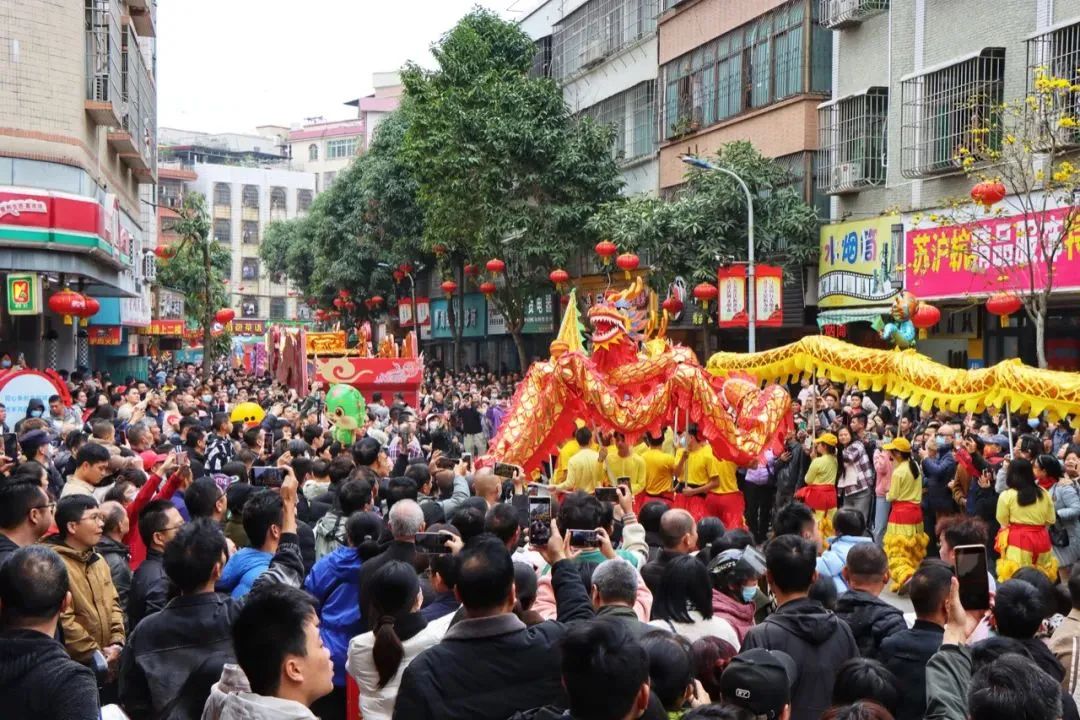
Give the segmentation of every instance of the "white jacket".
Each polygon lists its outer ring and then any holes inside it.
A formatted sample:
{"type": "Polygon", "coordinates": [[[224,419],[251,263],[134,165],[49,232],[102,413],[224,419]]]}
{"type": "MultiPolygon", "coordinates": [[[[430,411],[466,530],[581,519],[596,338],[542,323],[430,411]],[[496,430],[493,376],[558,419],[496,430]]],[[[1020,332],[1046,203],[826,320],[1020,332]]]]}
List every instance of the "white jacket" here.
{"type": "Polygon", "coordinates": [[[202,720],[318,720],[307,707],[297,702],[251,693],[248,680],[239,666],[232,664],[225,664],[220,681],[213,686],[203,711],[202,720]]]}

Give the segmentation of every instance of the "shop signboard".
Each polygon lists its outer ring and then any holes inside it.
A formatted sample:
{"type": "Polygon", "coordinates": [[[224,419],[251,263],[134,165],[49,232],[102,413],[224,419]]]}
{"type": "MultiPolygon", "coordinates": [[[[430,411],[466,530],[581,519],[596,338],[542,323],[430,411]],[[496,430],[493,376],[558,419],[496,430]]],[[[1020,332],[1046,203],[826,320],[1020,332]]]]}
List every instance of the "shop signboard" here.
{"type": "MultiPolygon", "coordinates": [[[[483,337],[486,332],[486,320],[487,314],[485,297],[479,293],[465,294],[463,298],[454,297],[455,319],[461,330],[461,337],[466,338],[472,338],[483,337]]],[[[453,333],[449,320],[447,298],[431,300],[431,339],[453,339],[453,333]]]]}
{"type": "Polygon", "coordinates": [[[263,319],[234,319],[230,324],[230,331],[232,335],[249,336],[255,336],[264,335],[266,332],[267,321],[263,319]]]}
{"type": "Polygon", "coordinates": [[[181,319],[159,319],[151,321],[150,325],[141,331],[143,335],[162,336],[172,336],[179,337],[184,335],[184,321],[181,319]]]}
{"type": "Polygon", "coordinates": [[[41,313],[41,301],[42,297],[40,276],[35,273],[12,273],[7,275],[6,289],[7,301],[7,311],[9,315],[37,315],[41,313]]]}
{"type": "Polygon", "coordinates": [[[158,287],[156,291],[156,319],[183,319],[185,310],[185,298],[183,294],[179,292],[165,288],[158,287]]]}
{"type": "Polygon", "coordinates": [[[0,374],[0,402],[5,406],[10,422],[25,417],[29,401],[35,397],[45,402],[50,396],[60,394],[63,398],[67,393],[66,388],[61,388],[57,382],[44,373],[34,370],[10,370],[0,374]]]}
{"type": "Polygon", "coordinates": [[[542,296],[531,298],[525,304],[524,322],[522,332],[526,334],[551,334],[555,332],[553,313],[553,295],[549,293],[542,296]]]}
{"type": "Polygon", "coordinates": [[[897,270],[900,265],[898,237],[902,228],[893,218],[876,218],[871,220],[856,221],[823,226],[820,231],[818,306],[822,308],[855,307],[887,304],[897,295],[899,274],[897,270]]]}
{"type": "MultiPolygon", "coordinates": [[[[1064,222],[1071,208],[1059,208],[1040,213],[1034,219],[1021,215],[983,220],[967,224],[918,227],[907,232],[905,242],[905,288],[921,299],[964,298],[1001,292],[1027,292],[1032,286],[1043,287],[1048,280],[1048,264],[1042,248],[1056,244],[1064,222]],[[1040,220],[1046,239],[1041,243],[1038,236],[1040,220]]],[[[1074,223],[1053,260],[1053,282],[1055,291],[1080,288],[1080,223],[1074,223]]]]}
{"type": "Polygon", "coordinates": [[[120,242],[119,221],[119,202],[115,195],[108,195],[104,206],[92,199],[60,192],[10,187],[0,189],[0,242],[31,246],[65,245],[85,251],[99,251],[119,264],[123,263],[117,246],[120,242]]]}
{"type": "Polygon", "coordinates": [[[506,321],[503,315],[496,310],[494,303],[487,302],[487,336],[500,336],[508,334],[508,330],[506,321]]]}

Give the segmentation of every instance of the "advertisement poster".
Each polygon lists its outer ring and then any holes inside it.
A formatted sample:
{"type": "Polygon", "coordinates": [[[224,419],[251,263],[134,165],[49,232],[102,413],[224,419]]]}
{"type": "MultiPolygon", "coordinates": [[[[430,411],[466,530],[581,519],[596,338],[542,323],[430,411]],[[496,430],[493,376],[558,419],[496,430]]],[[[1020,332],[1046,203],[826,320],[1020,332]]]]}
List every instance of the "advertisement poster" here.
{"type": "Polygon", "coordinates": [[[899,291],[893,281],[899,278],[900,263],[898,239],[902,226],[892,218],[877,218],[872,220],[850,222],[823,226],[820,231],[818,306],[822,308],[855,307],[890,303],[899,291]]]}
{"type": "Polygon", "coordinates": [[[760,265],[755,268],[755,319],[757,327],[780,327],[783,323],[783,272],[780,266],[760,265]]]}
{"type": "Polygon", "coordinates": [[[743,265],[723,267],[718,270],[718,324],[720,328],[743,327],[747,326],[746,285],[746,269],[743,265]]]}

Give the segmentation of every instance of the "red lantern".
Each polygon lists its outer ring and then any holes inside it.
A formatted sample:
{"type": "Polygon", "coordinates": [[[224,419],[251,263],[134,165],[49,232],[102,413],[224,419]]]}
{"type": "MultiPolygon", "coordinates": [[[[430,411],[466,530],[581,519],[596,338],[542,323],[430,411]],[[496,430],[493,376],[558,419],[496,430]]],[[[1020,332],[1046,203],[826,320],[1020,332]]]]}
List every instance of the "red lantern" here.
{"type": "Polygon", "coordinates": [[[166,245],[160,245],[155,248],[154,255],[160,259],[167,259],[172,258],[175,254],[175,250],[172,246],[166,245]]]}
{"type": "Polygon", "coordinates": [[[64,288],[51,296],[48,302],[49,309],[55,313],[63,315],[64,323],[69,326],[72,322],[72,316],[79,316],[85,309],[85,300],[83,296],[67,288],[64,288]]]}
{"type": "Polygon", "coordinates": [[[317,299],[313,297],[308,297],[306,301],[307,305],[310,307],[315,308],[317,305],[317,299]]]}
{"type": "Polygon", "coordinates": [[[320,308],[315,311],[314,316],[316,320],[320,322],[324,322],[327,318],[327,310],[320,308]]]}
{"type": "Polygon", "coordinates": [[[456,282],[452,280],[446,280],[441,283],[441,288],[446,295],[452,295],[456,292],[458,287],[456,282]]]}
{"type": "Polygon", "coordinates": [[[703,282],[694,287],[693,293],[694,297],[707,309],[711,301],[715,300],[718,296],[718,290],[716,286],[707,282],[703,282]]]}
{"type": "Polygon", "coordinates": [[[927,335],[927,330],[935,325],[940,321],[941,315],[940,310],[934,306],[924,302],[920,302],[915,312],[911,318],[912,324],[919,329],[919,337],[924,339],[927,335]]]}
{"type": "Polygon", "coordinates": [[[617,246],[609,240],[602,240],[594,248],[595,252],[601,257],[602,263],[606,266],[610,263],[610,259],[617,251],[617,246]]]}
{"type": "Polygon", "coordinates": [[[365,307],[370,311],[372,311],[374,306],[371,299],[368,299],[364,301],[364,303],[365,307]]]}
{"type": "Polygon", "coordinates": [[[486,262],[485,266],[488,271],[494,274],[502,273],[506,268],[505,262],[498,258],[494,258],[486,262]]]}
{"type": "Polygon", "coordinates": [[[1017,296],[1010,293],[998,293],[993,295],[987,300],[986,305],[987,310],[991,313],[1000,316],[1000,327],[1007,327],[1009,323],[1008,317],[1022,308],[1023,304],[1021,300],[1017,296]]]}
{"type": "Polygon", "coordinates": [[[561,290],[563,285],[569,281],[569,273],[562,269],[554,269],[549,274],[549,280],[555,285],[557,289],[561,290]]]}
{"type": "Polygon", "coordinates": [[[400,284],[403,280],[405,276],[401,270],[395,270],[392,274],[395,284],[400,284]]]}
{"type": "Polygon", "coordinates": [[[345,303],[346,309],[350,312],[354,312],[356,308],[356,302],[350,300],[345,303]]]}
{"type": "Polygon", "coordinates": [[[79,315],[82,320],[82,325],[84,326],[88,325],[88,320],[99,312],[101,308],[100,302],[94,298],[89,296],[84,296],[85,308],[79,315]]]}
{"type": "Polygon", "coordinates": [[[466,264],[464,267],[464,271],[465,275],[471,277],[475,277],[479,275],[480,271],[479,267],[474,264],[466,264]]]}
{"type": "Polygon", "coordinates": [[[970,194],[973,200],[987,209],[1004,199],[1007,193],[1005,185],[1000,181],[985,181],[977,184],[973,187],[970,194]]]}
{"type": "Polygon", "coordinates": [[[405,275],[409,275],[413,272],[414,268],[411,264],[407,263],[403,263],[403,264],[399,266],[399,270],[405,275]]]}
{"type": "Polygon", "coordinates": [[[568,306],[570,300],[569,295],[560,295],[559,301],[561,306],[564,307],[568,306]]]}
{"type": "Polygon", "coordinates": [[[616,258],[616,263],[618,267],[624,270],[624,273],[627,280],[631,279],[631,272],[639,267],[639,258],[636,254],[630,253],[623,253],[616,258]]]}
{"type": "Polygon", "coordinates": [[[684,306],[681,300],[673,296],[672,296],[665,299],[662,304],[662,308],[670,315],[674,317],[675,316],[682,312],[684,306]]]}
{"type": "Polygon", "coordinates": [[[479,289],[484,295],[489,297],[497,291],[497,287],[496,284],[490,281],[485,281],[479,285],[479,289]]]}
{"type": "Polygon", "coordinates": [[[383,297],[379,295],[376,295],[371,298],[371,302],[373,307],[378,307],[382,305],[384,301],[383,297]]]}
{"type": "Polygon", "coordinates": [[[232,321],[235,317],[235,311],[230,308],[222,308],[217,311],[214,317],[215,321],[223,325],[225,325],[232,321]]]}
{"type": "Polygon", "coordinates": [[[348,299],[351,295],[350,291],[346,289],[343,289],[339,290],[339,296],[344,299],[348,299]]]}
{"type": "Polygon", "coordinates": [[[332,302],[335,308],[341,309],[345,305],[345,300],[340,297],[336,297],[332,302]]]}

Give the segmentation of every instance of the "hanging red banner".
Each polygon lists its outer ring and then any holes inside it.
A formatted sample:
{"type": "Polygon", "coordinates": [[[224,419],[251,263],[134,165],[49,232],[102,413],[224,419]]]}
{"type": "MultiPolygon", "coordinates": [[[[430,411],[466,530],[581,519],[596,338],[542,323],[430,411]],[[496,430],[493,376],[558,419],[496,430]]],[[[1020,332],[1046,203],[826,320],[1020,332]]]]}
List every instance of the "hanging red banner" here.
{"type": "Polygon", "coordinates": [[[755,271],[755,318],[757,327],[778,327],[782,325],[783,319],[782,301],[783,295],[783,271],[781,267],[766,265],[757,265],[755,271]]]}
{"type": "Polygon", "coordinates": [[[718,326],[722,328],[746,327],[748,322],[746,300],[746,274],[744,265],[721,267],[717,272],[718,282],[718,326]]]}

